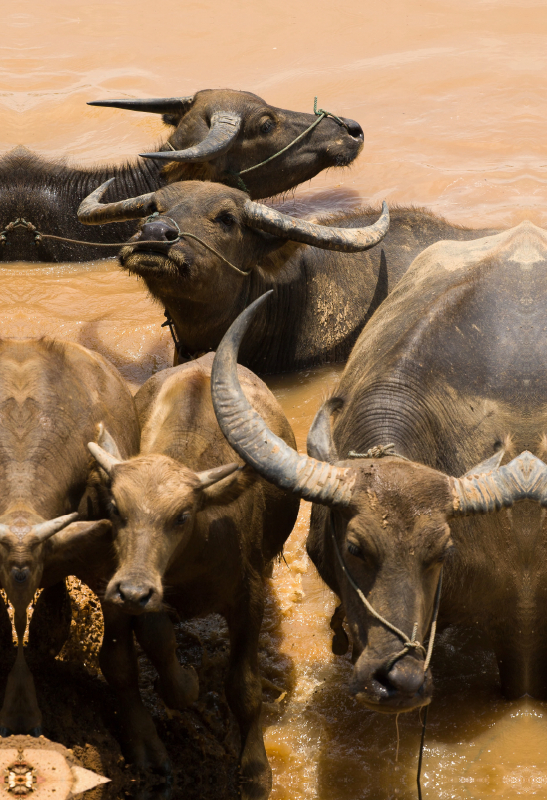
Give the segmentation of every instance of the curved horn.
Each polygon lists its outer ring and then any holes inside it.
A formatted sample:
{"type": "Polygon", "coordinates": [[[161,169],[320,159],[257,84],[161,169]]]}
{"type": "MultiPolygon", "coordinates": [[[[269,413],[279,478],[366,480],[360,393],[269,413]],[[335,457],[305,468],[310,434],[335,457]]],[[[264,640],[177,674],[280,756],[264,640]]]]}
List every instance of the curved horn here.
{"type": "Polygon", "coordinates": [[[114,182],[115,178],[111,178],[103,183],[83,200],[78,209],[77,214],[80,223],[90,225],[127,221],[144,217],[156,210],[153,203],[154,192],[120,201],[104,204],[99,202],[109,186],[114,182]]]}
{"type": "Polygon", "coordinates": [[[229,463],[231,464],[221,466],[197,473],[196,476],[199,480],[202,488],[206,488],[223,479],[238,470],[240,465],[236,463],[229,463]]]}
{"type": "Polygon", "coordinates": [[[110,475],[113,467],[121,463],[120,459],[111,454],[94,442],[89,442],[87,446],[94,458],[107,474],[110,475]]]}
{"type": "Polygon", "coordinates": [[[72,513],[32,526],[32,534],[37,537],[40,543],[46,540],[78,518],[78,513],[72,513]]]}
{"type": "Polygon", "coordinates": [[[292,492],[308,500],[328,505],[348,505],[353,491],[356,476],[353,470],[340,468],[297,453],[280,438],[271,432],[261,417],[250,405],[243,394],[237,374],[237,358],[239,346],[256,312],[272,292],[272,289],[253,303],[234,321],[218,347],[214,360],[211,375],[211,388],[213,405],[220,428],[235,451],[263,477],[281,488],[292,492]]]}
{"type": "Polygon", "coordinates": [[[245,204],[244,210],[245,220],[250,226],[258,228],[271,234],[325,249],[346,252],[357,252],[366,250],[373,247],[383,239],[389,228],[389,213],[387,203],[383,201],[381,217],[374,224],[365,228],[341,228],[325,226],[289,216],[281,213],[260,203],[248,200],[245,204]]]}
{"type": "Polygon", "coordinates": [[[512,506],[515,501],[526,499],[546,500],[541,504],[547,504],[547,467],[542,461],[526,450],[506,465],[493,469],[489,472],[478,474],[473,470],[465,476],[458,479],[452,478],[448,479],[452,490],[454,515],[459,515],[488,512],[512,506]]]}
{"type": "Polygon", "coordinates": [[[206,162],[228,151],[234,142],[239,132],[242,120],[239,115],[216,112],[212,115],[210,129],[206,137],[195,146],[182,150],[139,154],[143,157],[164,160],[171,162],[206,162]]]}
{"type": "Polygon", "coordinates": [[[87,103],[88,105],[115,108],[143,112],[159,114],[183,114],[194,100],[194,96],[181,97],[146,99],[127,99],[115,100],[93,101],[87,103]]]}

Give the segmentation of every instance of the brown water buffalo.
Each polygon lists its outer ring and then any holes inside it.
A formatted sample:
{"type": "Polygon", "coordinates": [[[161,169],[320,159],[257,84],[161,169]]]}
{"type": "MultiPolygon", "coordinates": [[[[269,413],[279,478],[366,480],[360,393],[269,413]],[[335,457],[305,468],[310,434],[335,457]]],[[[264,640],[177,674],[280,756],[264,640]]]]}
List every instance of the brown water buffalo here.
{"type": "MultiPolygon", "coordinates": [[[[142,430],[140,456],[125,461],[112,445],[109,452],[92,442],[88,446],[106,475],[118,567],[105,591],[105,631],[100,664],[106,679],[119,691],[129,756],[137,765],[166,771],[167,756],[139,696],[137,664],[133,648],[130,615],[136,615],[135,631],[159,672],[162,695],[168,707],[182,708],[197,697],[197,675],[182,671],[175,653],[175,638],[168,619],[161,611],[164,607],[164,585],[169,587],[168,602],[186,619],[215,612],[223,615],[228,622],[231,652],[226,682],[226,696],[241,731],[241,797],[266,798],[271,790],[271,777],[260,724],[261,682],[257,659],[258,638],[263,614],[263,577],[273,558],[279,555],[297,517],[299,499],[269,484],[238,460],[218,428],[211,403],[210,380],[212,354],[188,364],[162,371],[148,380],[135,396],[142,430]]],[[[280,407],[264,383],[244,368],[237,370],[249,399],[288,448],[294,447],[294,435],[280,407]]]]}
{"type": "MultiPolygon", "coordinates": [[[[0,735],[15,733],[39,735],[41,727],[41,715],[37,704],[32,677],[24,659],[23,644],[28,606],[40,586],[53,586],[52,593],[42,593],[31,625],[39,639],[46,639],[45,648],[56,655],[64,641],[63,632],[51,627],[40,626],[40,618],[52,611],[48,596],[62,601],[66,590],[54,584],[81,567],[87,577],[98,541],[108,535],[100,550],[103,555],[108,549],[109,522],[74,522],[79,512],[85,517],[97,515],[97,499],[88,482],[92,460],[87,449],[88,440],[102,441],[102,422],[106,423],[117,437],[121,451],[128,456],[137,452],[139,443],[139,425],[132,397],[121,376],[102,356],[76,344],[41,340],[0,340],[0,582],[13,606],[18,643],[17,660],[9,678],[3,707],[0,713],[0,735]]],[[[30,636],[30,654],[40,649],[30,636]]]]}
{"type": "MultiPolygon", "coordinates": [[[[357,157],[363,145],[363,132],[358,123],[348,119],[337,119],[275,108],[252,93],[224,89],[201,91],[190,97],[147,100],[99,101],[91,105],[103,105],[161,114],[172,130],[168,138],[153,157],[122,165],[84,169],[44,160],[21,147],[0,159],[0,230],[21,217],[44,233],[86,241],[123,242],[134,232],[134,225],[117,225],[92,231],[79,224],[73,215],[81,200],[108,178],[117,178],[108,195],[111,201],[153,190],[180,178],[218,181],[234,185],[244,185],[254,199],[284,192],[313,177],[326,168],[347,166],[357,157]],[[284,148],[305,132],[303,137],[276,159],[259,167],[260,163],[284,148]],[[319,124],[305,133],[314,122],[319,124]],[[249,169],[240,177],[237,173],[249,169]]],[[[24,227],[4,232],[0,258],[7,260],[49,261],[84,260],[112,255],[116,250],[43,239],[35,243],[34,235],[24,227]]]]}
{"type": "MultiPolygon", "coordinates": [[[[527,692],[546,697],[546,542],[540,507],[526,500],[546,467],[528,452],[499,468],[503,444],[509,452],[540,445],[545,418],[544,317],[546,234],[527,224],[503,234],[468,243],[442,242],[424,251],[361,335],[333,397],[319,412],[308,438],[309,457],[299,456],[274,437],[243,397],[234,372],[237,347],[260,300],[235,322],[218,350],[212,373],[213,404],[222,430],[236,451],[269,481],[314,502],[307,550],[325,582],[340,596],[353,640],[354,689],[370,708],[399,712],[430,701],[432,685],[425,642],[444,562],[440,623],[482,625],[497,655],[504,693],[513,697],[527,692]],[[458,480],[447,475],[460,474],[484,455],[489,457],[458,480]],[[459,516],[497,510],[488,517],[459,520],[459,516]],[[500,509],[526,499],[509,513],[500,509]],[[328,418],[335,413],[333,432],[328,418]]],[[[345,650],[340,612],[334,619],[337,652],[345,650]]]]}
{"type": "Polygon", "coordinates": [[[185,182],[118,204],[100,204],[101,189],[82,204],[79,214],[80,221],[95,224],[151,214],[132,241],[119,253],[122,268],[143,278],[150,293],[165,306],[174,324],[182,355],[215,349],[232,321],[248,304],[272,288],[276,296],[255,320],[239,355],[242,363],[260,374],[289,371],[346,359],[364,325],[410,265],[415,256],[433,242],[447,238],[461,240],[477,238],[486,232],[458,227],[423,210],[395,209],[387,234],[388,214],[368,209],[323,217],[315,224],[282,214],[250,200],[244,192],[214,184],[185,182]]]}

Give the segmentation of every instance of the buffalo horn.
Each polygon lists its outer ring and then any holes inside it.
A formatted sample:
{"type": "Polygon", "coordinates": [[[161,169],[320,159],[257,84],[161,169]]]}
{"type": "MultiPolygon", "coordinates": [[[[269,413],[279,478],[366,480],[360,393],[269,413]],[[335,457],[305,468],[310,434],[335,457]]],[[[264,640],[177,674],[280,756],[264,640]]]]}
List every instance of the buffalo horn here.
{"type": "Polygon", "coordinates": [[[183,150],[148,153],[142,153],[141,157],[165,160],[171,162],[206,162],[228,151],[234,142],[239,132],[242,120],[239,115],[216,112],[212,115],[210,129],[206,137],[195,146],[183,150]]]}
{"type": "Polygon", "coordinates": [[[187,97],[179,97],[148,99],[125,99],[115,100],[93,101],[87,103],[88,105],[114,108],[159,114],[184,114],[195,97],[189,96],[187,97]]]}
{"type": "Polygon", "coordinates": [[[385,236],[389,228],[389,214],[387,203],[383,202],[381,215],[377,222],[365,228],[343,228],[331,227],[313,223],[286,215],[264,205],[250,200],[245,203],[244,211],[246,224],[274,235],[329,250],[348,252],[357,252],[367,250],[378,244],[385,236]]]}
{"type": "Polygon", "coordinates": [[[242,391],[237,374],[237,360],[239,345],[258,309],[272,292],[271,290],[255,301],[235,320],[225,335],[218,348],[214,359],[211,376],[212,401],[219,425],[227,440],[237,453],[264,478],[279,487],[311,501],[328,505],[348,506],[351,498],[356,477],[353,470],[336,467],[308,456],[300,455],[281,439],[270,431],[262,418],[250,405],[242,391]]]}
{"type": "Polygon", "coordinates": [[[450,478],[453,500],[454,515],[490,512],[512,506],[515,501],[528,498],[541,500],[542,491],[547,505],[547,495],[544,490],[547,486],[547,470],[542,461],[526,450],[508,464],[477,475],[476,467],[460,479],[450,478]]]}
{"type": "Polygon", "coordinates": [[[119,459],[112,455],[100,446],[94,442],[89,442],[87,447],[97,462],[109,476],[113,468],[113,467],[121,463],[119,459]]]}
{"type": "Polygon", "coordinates": [[[240,466],[236,463],[229,463],[231,464],[221,466],[197,473],[196,476],[199,480],[202,488],[206,488],[234,473],[240,466]]]}
{"type": "Polygon", "coordinates": [[[79,513],[72,513],[45,522],[34,525],[31,530],[32,534],[37,537],[40,543],[44,541],[77,519],[79,513]]]}
{"type": "Polygon", "coordinates": [[[83,200],[78,209],[77,214],[80,223],[88,225],[95,225],[113,222],[121,222],[145,217],[155,210],[153,202],[154,192],[120,201],[104,204],[99,201],[116,178],[111,178],[103,183],[83,200]]]}

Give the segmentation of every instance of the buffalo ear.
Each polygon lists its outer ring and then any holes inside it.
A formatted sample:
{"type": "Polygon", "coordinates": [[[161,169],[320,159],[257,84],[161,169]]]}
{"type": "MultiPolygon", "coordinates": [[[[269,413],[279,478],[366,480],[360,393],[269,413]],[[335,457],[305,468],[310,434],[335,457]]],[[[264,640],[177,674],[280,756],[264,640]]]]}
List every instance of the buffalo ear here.
{"type": "Polygon", "coordinates": [[[206,488],[202,491],[201,502],[203,509],[209,505],[216,505],[220,506],[227,505],[232,502],[240,496],[249,488],[253,486],[258,477],[258,475],[254,469],[248,466],[245,466],[221,480],[206,488]]]}
{"type": "Polygon", "coordinates": [[[307,452],[310,457],[332,464],[336,463],[339,459],[332,437],[330,417],[335,410],[339,410],[343,404],[343,400],[338,397],[332,397],[321,406],[315,417],[307,437],[307,452]]]}
{"type": "Polygon", "coordinates": [[[179,124],[181,117],[180,115],[172,114],[163,114],[162,117],[162,121],[167,125],[175,127],[179,124]]]}
{"type": "Polygon", "coordinates": [[[484,460],[466,472],[464,476],[468,478],[482,474],[498,468],[500,465],[505,453],[505,449],[501,449],[492,456],[484,460]]]}
{"type": "Polygon", "coordinates": [[[120,461],[123,460],[118,447],[115,441],[102,421],[99,425],[99,429],[97,443],[101,448],[120,461]]]}

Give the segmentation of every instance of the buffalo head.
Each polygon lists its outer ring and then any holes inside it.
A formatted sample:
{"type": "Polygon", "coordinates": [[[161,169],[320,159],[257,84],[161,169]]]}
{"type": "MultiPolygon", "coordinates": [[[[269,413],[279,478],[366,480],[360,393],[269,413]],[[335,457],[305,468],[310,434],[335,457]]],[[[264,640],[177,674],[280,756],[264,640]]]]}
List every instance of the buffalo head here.
{"type": "Polygon", "coordinates": [[[168,182],[197,179],[238,185],[238,172],[256,167],[241,176],[252,198],[268,197],[287,191],[297,185],[312,178],[325,168],[349,165],[358,155],[363,145],[364,136],[360,125],[351,119],[326,117],[285,152],[267,164],[257,166],[289,145],[300,136],[318,119],[315,115],[274,108],[252,93],[225,89],[200,91],[189,97],[142,100],[118,100],[96,101],[89,104],[162,114],[164,122],[175,128],[162,152],[142,154],[166,162],[165,172],[168,182]]]}
{"type": "Polygon", "coordinates": [[[236,367],[239,344],[257,309],[265,300],[265,294],[239,316],[225,336],[215,355],[211,379],[213,405],[221,429],[235,451],[265,479],[314,503],[308,551],[322,576],[342,600],[354,643],[353,691],[373,710],[393,712],[405,711],[429,703],[433,684],[424,643],[431,627],[443,563],[453,548],[449,525],[453,516],[494,511],[529,496],[531,473],[545,471],[541,461],[525,453],[501,468],[498,455],[458,479],[398,456],[339,458],[330,430],[330,414],[342,401],[334,397],[320,409],[308,436],[308,456],[300,455],[272,433],[257,412],[251,408],[238,383],[236,367]]]}
{"type": "Polygon", "coordinates": [[[272,272],[282,268],[285,259],[281,254],[277,260],[274,252],[290,241],[299,242],[334,251],[357,252],[369,249],[381,241],[389,228],[389,214],[385,203],[380,219],[367,228],[336,228],[297,219],[250,200],[244,192],[212,183],[188,181],[170,185],[155,192],[115,203],[104,204],[99,201],[111,181],[107,181],[84,200],[78,211],[78,219],[85,224],[100,224],[147,216],[139,231],[120,252],[120,262],[124,268],[143,277],[152,293],[163,301],[185,299],[207,304],[218,318],[218,311],[214,309],[215,299],[220,298],[222,309],[227,307],[226,298],[236,296],[250,271],[259,268],[272,272]],[[191,237],[198,237],[204,244],[191,237]]]}
{"type": "Polygon", "coordinates": [[[172,458],[161,454],[142,455],[123,461],[114,442],[110,441],[102,446],[90,442],[88,447],[102,470],[109,495],[110,511],[118,566],[106,589],[105,600],[117,605],[131,615],[163,609],[163,578],[175,556],[190,549],[197,513],[211,503],[225,500],[238,476],[237,472],[239,465],[235,463],[196,473],[172,458]]]}

